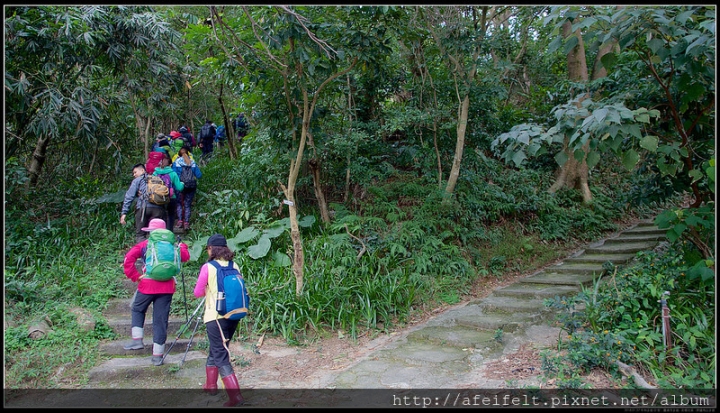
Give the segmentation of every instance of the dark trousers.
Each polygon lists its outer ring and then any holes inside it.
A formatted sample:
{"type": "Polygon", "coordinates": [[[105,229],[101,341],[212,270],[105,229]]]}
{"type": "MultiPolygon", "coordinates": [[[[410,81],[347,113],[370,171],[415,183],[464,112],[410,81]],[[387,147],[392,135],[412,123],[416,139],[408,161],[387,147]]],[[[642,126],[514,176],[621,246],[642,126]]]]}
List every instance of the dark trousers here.
{"type": "Polygon", "coordinates": [[[230,357],[229,352],[225,348],[221,334],[221,329],[228,346],[238,326],[239,320],[218,319],[205,323],[209,342],[208,355],[206,366],[216,366],[219,368],[225,366],[231,366],[230,357]]]}
{"type": "Polygon", "coordinates": [[[131,309],[131,327],[144,327],[146,315],[149,305],[153,304],[153,343],[161,344],[165,344],[167,337],[167,332],[171,303],[173,294],[143,294],[137,290],[131,309]]]}
{"type": "Polygon", "coordinates": [[[176,219],[185,222],[189,222],[191,214],[191,205],[196,194],[196,190],[189,191],[184,191],[177,195],[178,197],[176,209],[176,219]]]}
{"type": "Polygon", "coordinates": [[[135,209],[135,221],[136,243],[148,238],[149,232],[142,231],[142,228],[147,227],[151,219],[159,218],[167,222],[167,217],[166,208],[162,206],[147,206],[135,209]]]}
{"type": "Polygon", "coordinates": [[[212,152],[213,150],[213,141],[211,140],[207,141],[203,141],[202,154],[204,155],[212,152]]]}
{"type": "Polygon", "coordinates": [[[166,223],[167,229],[172,230],[176,219],[176,210],[178,203],[177,196],[179,195],[175,193],[175,197],[170,199],[170,201],[167,207],[167,214],[166,223]]]}

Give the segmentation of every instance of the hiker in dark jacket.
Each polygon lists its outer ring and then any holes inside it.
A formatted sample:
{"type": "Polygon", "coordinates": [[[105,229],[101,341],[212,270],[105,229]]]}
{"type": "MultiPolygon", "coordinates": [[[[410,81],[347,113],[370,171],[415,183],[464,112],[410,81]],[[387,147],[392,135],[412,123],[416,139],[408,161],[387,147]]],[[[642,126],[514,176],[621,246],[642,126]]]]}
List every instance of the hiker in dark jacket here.
{"type": "Polygon", "coordinates": [[[181,135],[183,139],[189,147],[191,151],[197,146],[197,143],[194,136],[185,125],[182,125],[179,130],[178,130],[181,135]]]}
{"type": "MultiPolygon", "coordinates": [[[[161,366],[164,354],[171,303],[176,287],[176,281],[174,277],[165,281],[156,280],[144,277],[145,269],[143,264],[139,272],[136,262],[141,259],[143,263],[149,241],[145,239],[132,247],[125,255],[123,266],[125,276],[137,284],[137,290],[131,306],[131,341],[122,348],[126,350],[144,350],[143,335],[147,309],[152,303],[153,325],[153,341],[151,362],[157,366],[161,366]]],[[[148,233],[158,229],[166,229],[165,221],[161,219],[152,219],[147,227],[141,228],[148,233]]],[[[180,262],[187,262],[190,257],[187,244],[180,242],[180,262]]]]}
{"type": "Polygon", "coordinates": [[[135,241],[139,242],[147,238],[148,233],[141,229],[149,224],[151,219],[155,218],[166,219],[166,207],[153,204],[147,201],[147,179],[145,166],[142,164],[136,164],[133,168],[133,174],[134,178],[124,197],[123,205],[121,211],[120,222],[121,226],[126,224],[126,217],[134,200],[135,202],[135,241]]]}
{"type": "Polygon", "coordinates": [[[216,133],[216,129],[212,125],[212,121],[208,119],[201,129],[201,131],[199,135],[200,139],[200,146],[202,150],[202,154],[205,155],[211,153],[213,150],[213,145],[216,133]]]}
{"type": "MultiPolygon", "coordinates": [[[[189,222],[191,214],[191,207],[196,193],[197,187],[191,189],[185,186],[184,190],[177,194],[177,203],[175,216],[177,220],[175,226],[179,229],[188,230],[190,226],[189,222]]],[[[188,148],[182,148],[178,157],[173,163],[172,168],[180,177],[184,166],[189,166],[196,180],[202,177],[202,173],[196,162],[191,158],[188,148]]]]}

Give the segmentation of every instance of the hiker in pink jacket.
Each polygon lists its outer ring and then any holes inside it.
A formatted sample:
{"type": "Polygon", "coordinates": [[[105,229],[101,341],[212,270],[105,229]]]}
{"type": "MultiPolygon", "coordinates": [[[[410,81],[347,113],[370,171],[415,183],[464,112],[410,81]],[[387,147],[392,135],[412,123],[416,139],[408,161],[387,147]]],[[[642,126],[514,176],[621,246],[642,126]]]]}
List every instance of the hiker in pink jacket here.
{"type": "MultiPolygon", "coordinates": [[[[166,281],[160,281],[147,278],[143,276],[144,271],[144,259],[148,242],[147,238],[133,246],[125,256],[123,265],[125,275],[134,282],[138,283],[137,289],[131,305],[131,333],[132,341],[124,346],[124,350],[144,350],[143,335],[143,328],[147,311],[150,304],[153,303],[153,334],[152,363],[157,366],[161,365],[164,353],[171,301],[176,288],[176,279],[172,278],[166,281]],[[140,272],[138,266],[138,259],[143,265],[139,265],[140,272]]],[[[148,232],[158,229],[166,229],[166,225],[164,220],[158,218],[150,220],[149,226],[141,229],[148,232]]],[[[190,257],[187,245],[179,242],[180,252],[180,262],[187,262],[190,257]]]]}

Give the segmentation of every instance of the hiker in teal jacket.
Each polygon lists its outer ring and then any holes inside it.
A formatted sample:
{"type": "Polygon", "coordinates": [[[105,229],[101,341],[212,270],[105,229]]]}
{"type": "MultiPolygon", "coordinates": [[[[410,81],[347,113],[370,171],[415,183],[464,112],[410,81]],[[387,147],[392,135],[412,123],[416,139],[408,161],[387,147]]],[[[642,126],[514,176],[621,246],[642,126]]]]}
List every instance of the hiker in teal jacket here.
{"type": "Polygon", "coordinates": [[[169,204],[167,206],[167,218],[166,222],[167,228],[172,230],[174,224],[177,205],[177,195],[184,189],[184,185],[180,180],[178,175],[172,168],[170,155],[166,154],[160,164],[153,173],[153,175],[161,176],[166,174],[169,176],[171,184],[171,195],[169,204]]]}

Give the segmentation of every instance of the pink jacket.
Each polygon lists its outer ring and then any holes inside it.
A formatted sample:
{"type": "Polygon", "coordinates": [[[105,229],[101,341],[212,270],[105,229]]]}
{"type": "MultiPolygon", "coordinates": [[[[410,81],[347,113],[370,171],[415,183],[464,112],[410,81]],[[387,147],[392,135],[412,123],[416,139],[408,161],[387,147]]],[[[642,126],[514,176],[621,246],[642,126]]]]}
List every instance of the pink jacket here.
{"type": "MultiPolygon", "coordinates": [[[[142,275],[135,266],[136,259],[142,259],[144,255],[144,251],[147,244],[148,240],[143,240],[131,248],[125,256],[123,265],[125,275],[134,282],[138,282],[138,291],[144,294],[162,294],[167,293],[174,294],[176,282],[174,278],[166,281],[161,281],[149,279],[144,277],[140,278],[142,275]]],[[[181,262],[188,262],[190,255],[187,245],[181,242],[179,245],[181,262]]]]}

